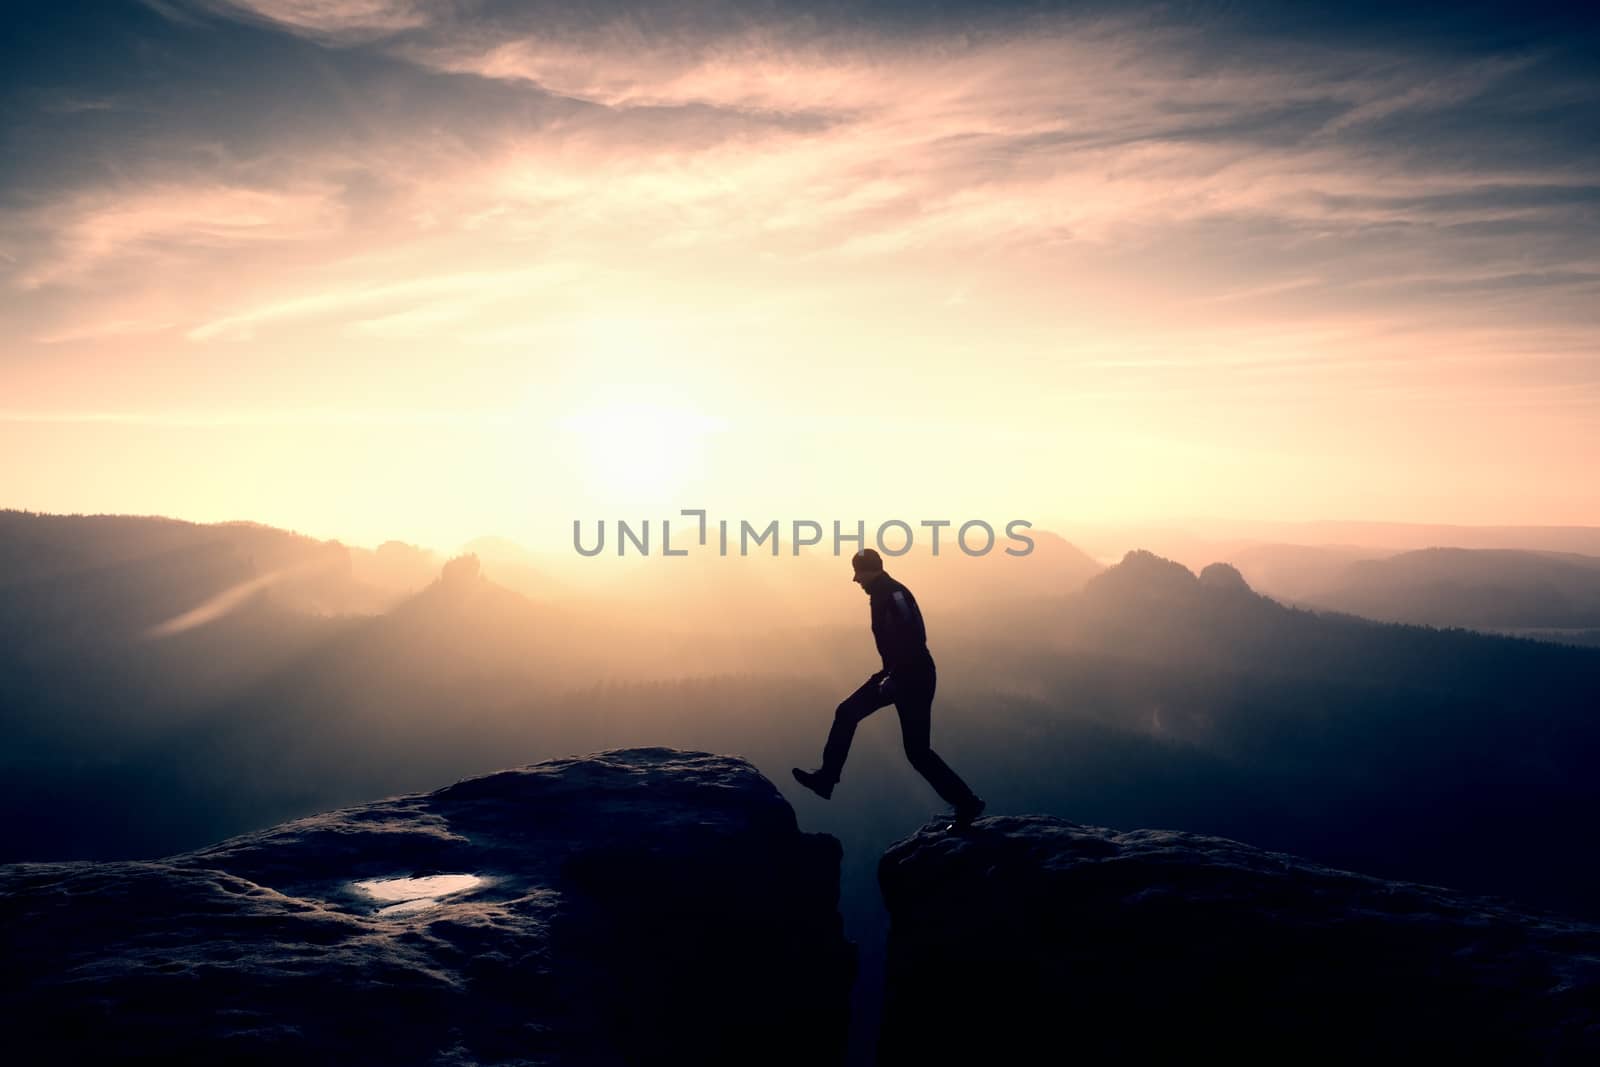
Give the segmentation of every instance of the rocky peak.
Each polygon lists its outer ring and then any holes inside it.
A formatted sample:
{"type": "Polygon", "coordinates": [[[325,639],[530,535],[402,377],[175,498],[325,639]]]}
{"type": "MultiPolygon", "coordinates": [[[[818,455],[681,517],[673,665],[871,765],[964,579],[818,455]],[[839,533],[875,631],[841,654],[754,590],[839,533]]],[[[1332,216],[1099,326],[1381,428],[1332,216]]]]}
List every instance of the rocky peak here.
{"type": "Polygon", "coordinates": [[[891,917],[881,1063],[1024,1063],[1046,1048],[1054,1059],[1094,1062],[1397,1062],[1600,1063],[1600,928],[1448,890],[1357,875],[1217,837],[1165,831],[1118,832],[1044,816],[987,818],[962,835],[925,830],[890,847],[880,863],[879,880],[891,917]]]}
{"type": "Polygon", "coordinates": [[[1236,567],[1226,562],[1215,562],[1206,566],[1199,574],[1198,580],[1201,587],[1238,591],[1247,593],[1251,591],[1250,586],[1236,567]]]}
{"type": "Polygon", "coordinates": [[[778,790],[743,759],[663,749],[633,749],[549,762],[463,781],[446,788],[308,818],[154,862],[29,864],[0,867],[0,935],[9,1055],[21,1062],[448,1064],[691,1063],[838,1063],[843,1051],[854,957],[838,913],[839,844],[827,835],[803,834],[778,790]]]}
{"type": "Polygon", "coordinates": [[[1091,598],[1166,601],[1192,597],[1196,587],[1196,576],[1181,564],[1141,549],[1129,551],[1120,562],[1090,579],[1084,589],[1091,598]]]}

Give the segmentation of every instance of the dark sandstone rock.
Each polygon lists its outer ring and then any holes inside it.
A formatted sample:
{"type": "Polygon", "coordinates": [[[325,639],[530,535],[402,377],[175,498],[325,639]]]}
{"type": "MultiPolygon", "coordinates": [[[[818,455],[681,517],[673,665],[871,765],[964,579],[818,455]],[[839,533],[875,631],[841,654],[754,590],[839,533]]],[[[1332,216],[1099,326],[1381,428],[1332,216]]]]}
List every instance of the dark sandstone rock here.
{"type": "Polygon", "coordinates": [[[888,849],[878,873],[891,918],[881,1062],[888,1064],[1051,1062],[1452,1062],[1532,1064],[1600,1062],[1600,929],[1556,916],[1522,912],[1506,902],[1344,872],[1217,837],[1149,830],[1122,833],[1042,816],[986,818],[962,835],[925,829],[888,849]]]}
{"type": "MultiPolygon", "coordinates": [[[[342,1064],[838,1063],[843,1053],[854,959],[838,913],[839,844],[827,835],[802,834],[780,793],[744,759],[660,749],[636,749],[549,762],[464,781],[440,790],[321,815],[155,862],[20,864],[0,868],[0,975],[6,1057],[11,1062],[342,1064]],[[375,900],[357,880],[473,875],[479,882],[445,897],[375,900]]],[[[411,894],[451,888],[451,883],[407,883],[411,894]]]]}

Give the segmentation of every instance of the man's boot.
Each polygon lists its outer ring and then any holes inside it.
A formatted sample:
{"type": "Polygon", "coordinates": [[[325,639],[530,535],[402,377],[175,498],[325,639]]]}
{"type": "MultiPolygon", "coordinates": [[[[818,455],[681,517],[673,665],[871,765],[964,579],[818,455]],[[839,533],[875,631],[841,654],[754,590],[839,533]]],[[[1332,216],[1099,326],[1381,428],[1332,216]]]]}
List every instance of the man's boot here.
{"type": "Polygon", "coordinates": [[[954,824],[959,827],[964,827],[969,825],[982,814],[986,807],[985,801],[973,794],[968,800],[955,806],[954,815],[954,824]]]}
{"type": "Polygon", "coordinates": [[[834,780],[824,777],[820,770],[815,772],[803,770],[799,768],[792,768],[793,775],[798,782],[824,799],[830,799],[835,784],[834,780]]]}

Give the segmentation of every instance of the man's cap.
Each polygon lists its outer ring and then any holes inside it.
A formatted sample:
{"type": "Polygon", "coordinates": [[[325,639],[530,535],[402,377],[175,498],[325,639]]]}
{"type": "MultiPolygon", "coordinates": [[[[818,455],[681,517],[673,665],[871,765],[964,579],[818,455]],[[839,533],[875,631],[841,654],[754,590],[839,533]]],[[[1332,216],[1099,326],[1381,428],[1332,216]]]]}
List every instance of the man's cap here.
{"type": "Polygon", "coordinates": [[[852,566],[857,578],[864,578],[873,576],[883,572],[883,563],[878,551],[868,548],[857,552],[851,559],[852,566]]]}

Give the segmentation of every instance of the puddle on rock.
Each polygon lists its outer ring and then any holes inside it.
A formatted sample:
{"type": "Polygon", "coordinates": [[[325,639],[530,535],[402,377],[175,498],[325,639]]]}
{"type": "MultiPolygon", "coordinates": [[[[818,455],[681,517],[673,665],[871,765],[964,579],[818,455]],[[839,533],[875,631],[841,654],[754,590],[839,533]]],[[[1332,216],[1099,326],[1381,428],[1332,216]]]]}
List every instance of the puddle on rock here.
{"type": "Polygon", "coordinates": [[[442,874],[419,877],[402,877],[366,880],[353,883],[356,888],[378,901],[387,902],[387,906],[378,909],[377,915],[393,915],[419,911],[438,905],[443,897],[450,896],[475,888],[484,883],[483,877],[467,874],[442,874]]]}

